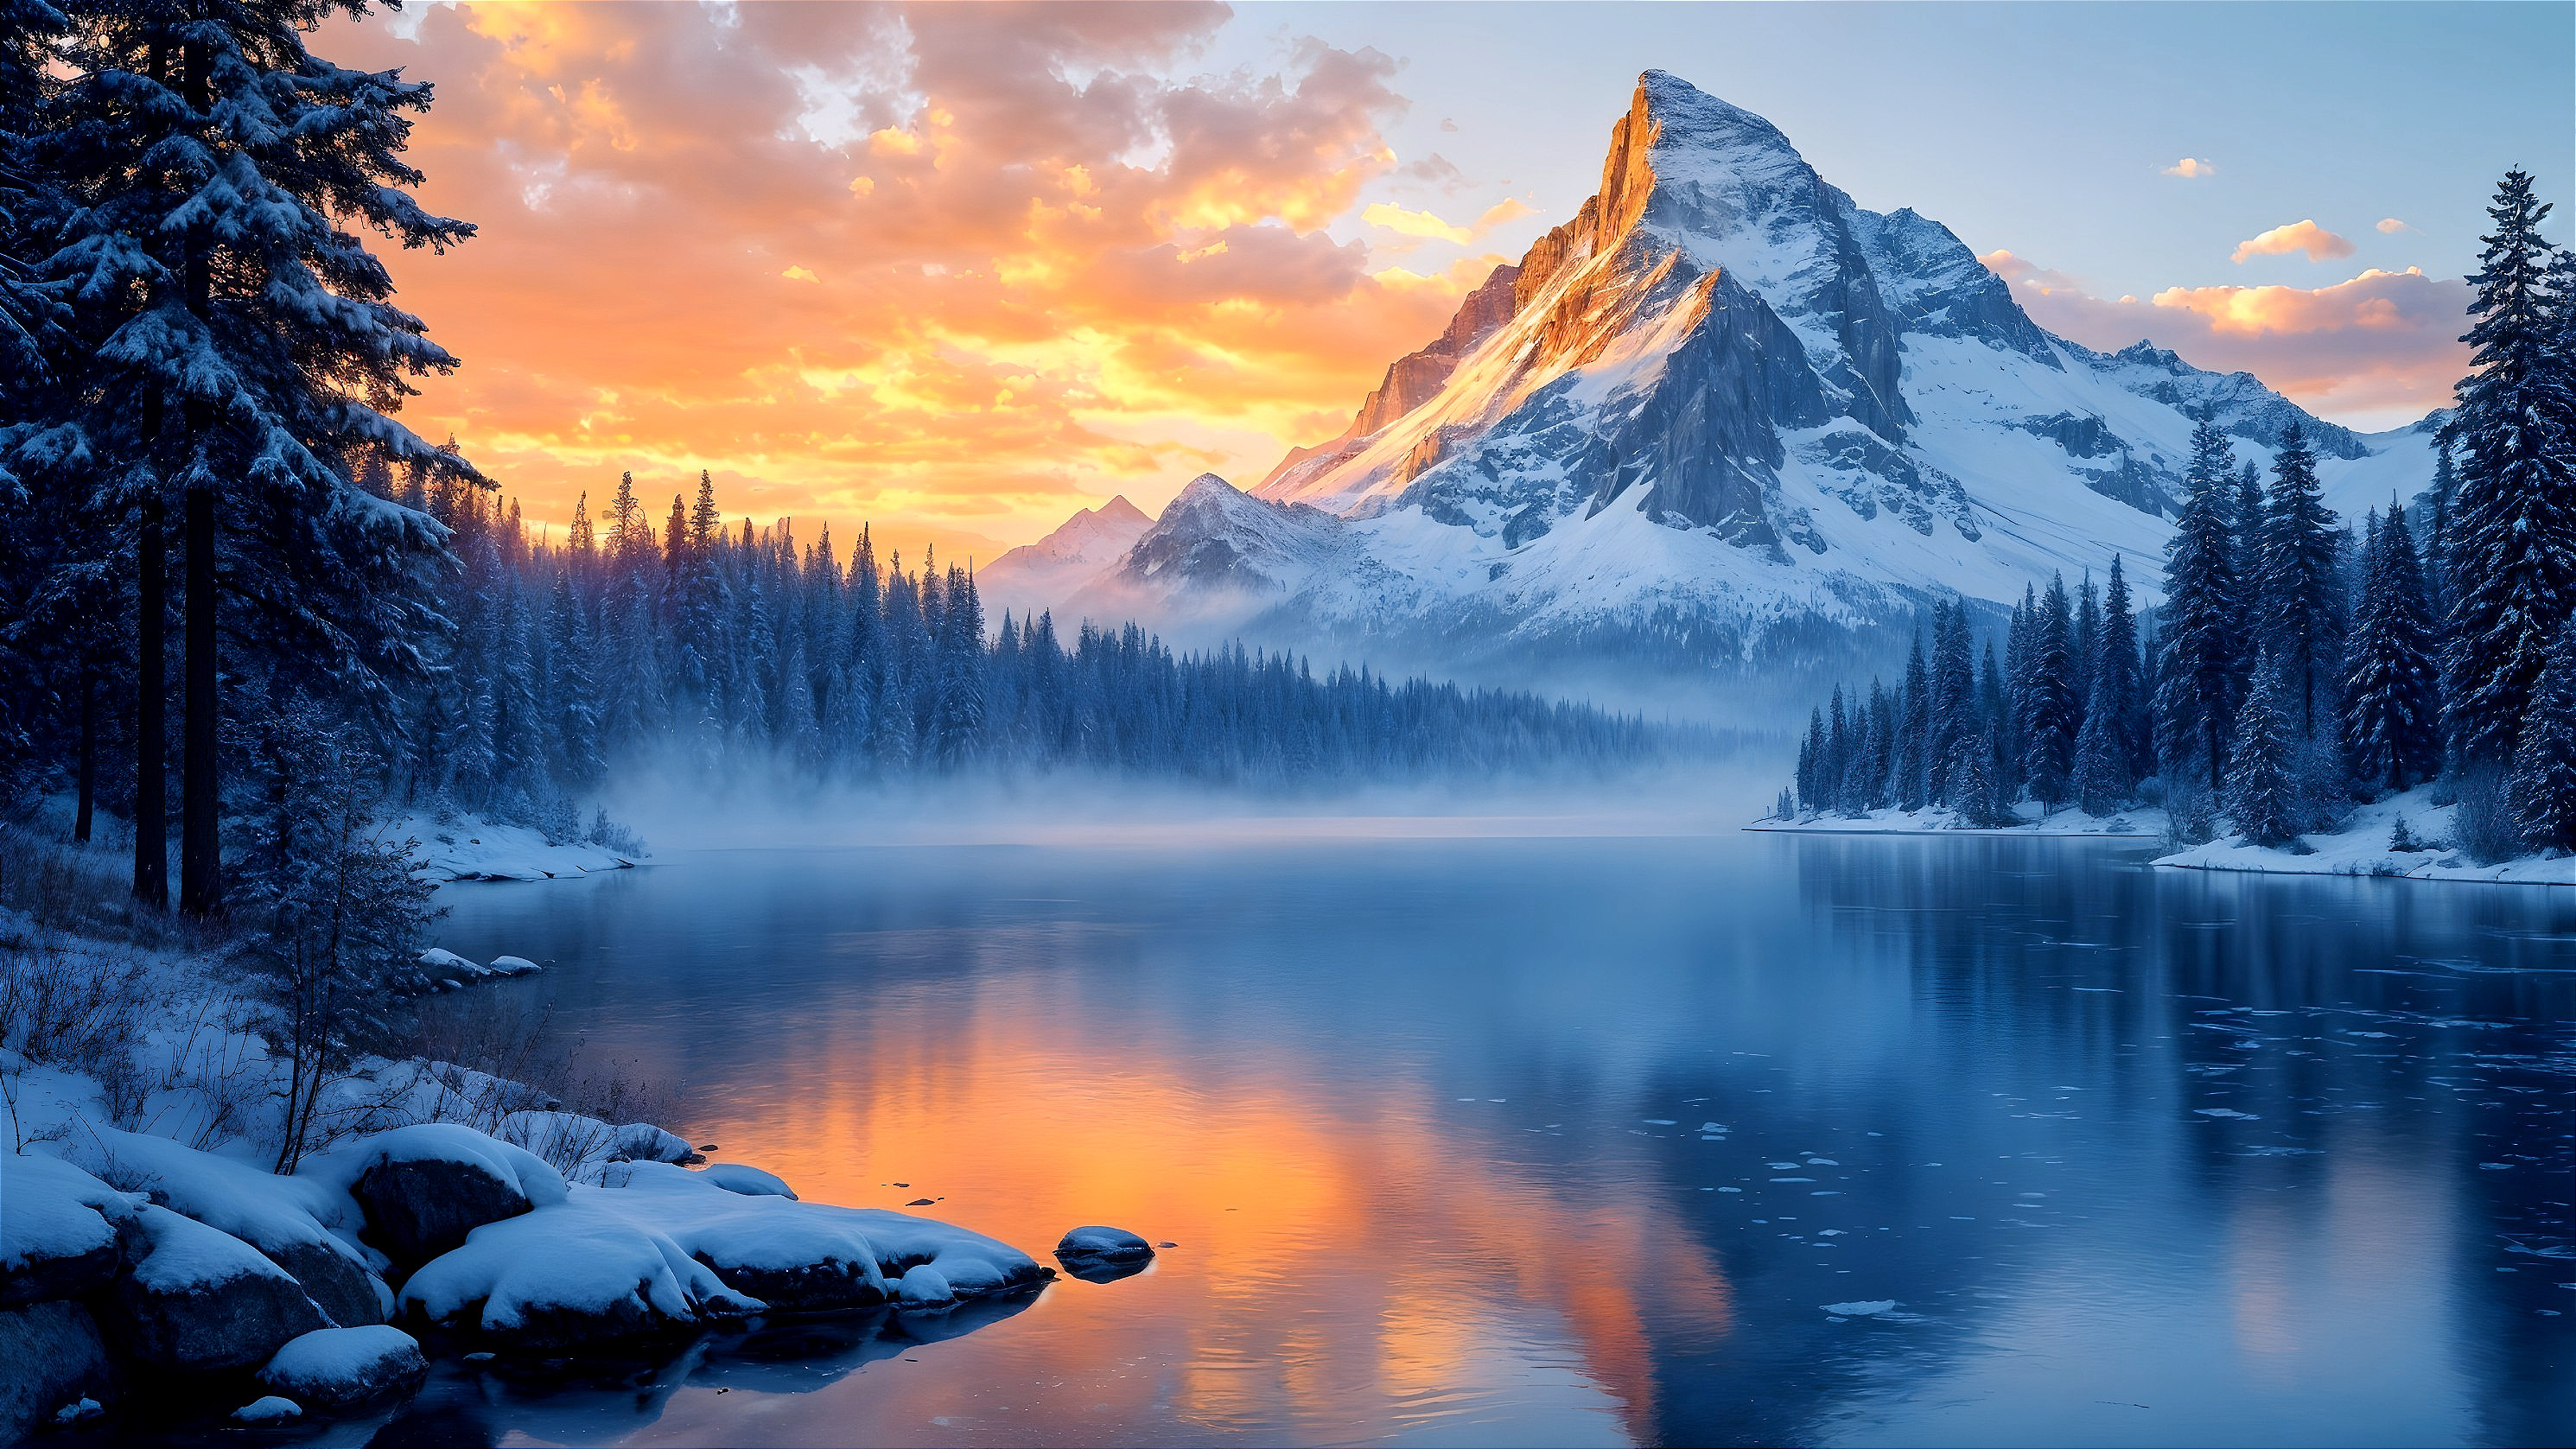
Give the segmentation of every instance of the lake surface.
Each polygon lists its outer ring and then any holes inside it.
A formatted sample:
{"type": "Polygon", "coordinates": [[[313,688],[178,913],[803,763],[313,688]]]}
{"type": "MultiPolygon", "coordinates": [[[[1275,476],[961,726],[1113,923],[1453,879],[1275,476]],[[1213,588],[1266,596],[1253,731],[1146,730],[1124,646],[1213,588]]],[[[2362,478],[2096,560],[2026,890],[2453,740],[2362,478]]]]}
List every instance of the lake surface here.
{"type": "Polygon", "coordinates": [[[828,1202],[921,1209],[1045,1255],[1066,1228],[1106,1222],[1174,1243],[1145,1274],[920,1324],[872,1318],[731,1337],[571,1387],[450,1364],[377,1442],[848,1443],[2520,1443],[2576,1441],[2576,1264],[2568,1235],[2576,1053],[2576,890],[2153,872],[2143,842],[1755,835],[1554,838],[1357,823],[1284,840],[1210,828],[1030,844],[664,854],[652,868],[575,882],[450,887],[444,945],[544,961],[544,976],[487,989],[546,1004],[600,1056],[637,1059],[686,1084],[678,1126],[828,1202]]]}

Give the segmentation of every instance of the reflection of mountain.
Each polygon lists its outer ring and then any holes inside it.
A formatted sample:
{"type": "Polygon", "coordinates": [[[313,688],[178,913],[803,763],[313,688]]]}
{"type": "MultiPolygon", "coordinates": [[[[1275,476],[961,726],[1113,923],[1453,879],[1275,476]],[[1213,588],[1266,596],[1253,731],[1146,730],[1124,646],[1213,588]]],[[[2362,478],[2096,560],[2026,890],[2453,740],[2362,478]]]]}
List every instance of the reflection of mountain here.
{"type": "MultiPolygon", "coordinates": [[[[2090,842],[1735,837],[1713,840],[1319,841],[1300,847],[902,848],[817,856],[716,852],[578,886],[596,913],[536,894],[459,895],[458,949],[517,948],[564,963],[531,983],[608,1055],[682,1062],[708,1136],[819,1196],[871,1204],[938,1195],[943,1216],[1033,1248],[1089,1220],[1179,1241],[1143,1276],[1104,1286],[1060,1281],[1032,1310],[891,1371],[762,1408],[805,1438],[890,1439],[949,1414],[956,1439],[1017,1439],[1074,1403],[1091,1440],[1610,1439],[1685,1442],[2335,1438],[2562,1440],[2569,1419],[2541,1309],[2568,1275],[2510,1246],[2544,1247],[2569,1166],[2564,1113],[2576,975],[2505,975],[2503,966],[2571,968],[2571,905],[2544,894],[2151,873],[2090,842]],[[1824,1304],[1882,1299],[1918,1321],[1828,1320],[1824,1304]]],[[[662,1413],[719,1442],[745,1422],[681,1395],[662,1413]]]]}
{"type": "Polygon", "coordinates": [[[1872,213],[1823,180],[1770,123],[1660,72],[1647,72],[1612,135],[1598,195],[1468,297],[1442,336],[1394,363],[1339,437],[1292,452],[1248,495],[1211,476],[1196,479],[1127,551],[1014,596],[1079,612],[1381,645],[1401,638],[1453,659],[1590,649],[1717,661],[1767,657],[1828,631],[1910,620],[1923,598],[1953,592],[2004,604],[2051,570],[2102,569],[2118,549],[2134,582],[2152,588],[2195,419],[2216,419],[2248,459],[2267,460],[2289,421],[2308,429],[2334,501],[2356,512],[2430,479],[2429,443],[2416,429],[2362,437],[2310,416],[2248,375],[2207,373],[2145,343],[2104,355],[2047,334],[1949,230],[1910,210],[1872,213]]]}

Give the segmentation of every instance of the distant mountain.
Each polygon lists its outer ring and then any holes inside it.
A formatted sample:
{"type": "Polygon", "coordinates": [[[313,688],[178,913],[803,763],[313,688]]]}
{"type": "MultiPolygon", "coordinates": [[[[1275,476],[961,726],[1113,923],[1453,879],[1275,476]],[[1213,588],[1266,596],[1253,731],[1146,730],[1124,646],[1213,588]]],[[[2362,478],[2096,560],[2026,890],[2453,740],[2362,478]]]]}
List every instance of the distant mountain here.
{"type": "Polygon", "coordinates": [[[2103,570],[2117,549],[2141,592],[2152,597],[2194,421],[2207,416],[2237,437],[2240,456],[2267,464],[2288,422],[2307,429],[2336,505],[2356,510],[2430,479],[2429,437],[2415,428],[2365,436],[2312,417],[2247,373],[2211,374],[2145,342],[2103,355],[2047,333],[1948,229],[1910,210],[1870,213],[1823,180],[1768,121],[1652,70],[1613,129],[1598,195],[1470,295],[1439,339],[1394,363],[1339,437],[1291,453],[1250,495],[1202,475],[1120,555],[1076,581],[1072,565],[1048,576],[1068,608],[1354,644],[1398,642],[1457,659],[1549,651],[1756,664],[1833,632],[1909,624],[1923,601],[1953,592],[2002,604],[2051,571],[2103,570]]]}
{"type": "Polygon", "coordinates": [[[1122,559],[1130,548],[1152,527],[1154,520],[1120,494],[1096,508],[1078,511],[1051,533],[1036,542],[1010,549],[977,574],[978,589],[997,615],[1005,607],[1024,612],[1058,603],[1122,559]]]}

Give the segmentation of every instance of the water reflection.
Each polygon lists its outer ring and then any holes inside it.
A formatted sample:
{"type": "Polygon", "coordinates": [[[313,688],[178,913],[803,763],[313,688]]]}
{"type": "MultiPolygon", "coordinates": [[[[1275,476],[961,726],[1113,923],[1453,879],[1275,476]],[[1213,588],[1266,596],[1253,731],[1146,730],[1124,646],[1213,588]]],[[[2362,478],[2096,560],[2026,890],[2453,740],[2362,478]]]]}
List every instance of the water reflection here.
{"type": "Polygon", "coordinates": [[[592,882],[454,889],[446,945],[548,960],[547,975],[493,990],[552,1004],[609,1053],[678,1064],[700,1133],[823,1200],[928,1210],[1039,1251],[1076,1223],[1111,1222],[1178,1245],[1123,1282],[1060,1282],[1017,1317],[923,1351],[767,1359],[796,1395],[721,1393],[726,1348],[632,1389],[433,1390],[414,1407],[553,1442],[1418,1441],[2534,1442],[2576,1438],[2567,1216],[2576,892],[2150,872],[2136,851],[2087,843],[1729,836],[1712,839],[1441,840],[708,854],[592,882]]]}

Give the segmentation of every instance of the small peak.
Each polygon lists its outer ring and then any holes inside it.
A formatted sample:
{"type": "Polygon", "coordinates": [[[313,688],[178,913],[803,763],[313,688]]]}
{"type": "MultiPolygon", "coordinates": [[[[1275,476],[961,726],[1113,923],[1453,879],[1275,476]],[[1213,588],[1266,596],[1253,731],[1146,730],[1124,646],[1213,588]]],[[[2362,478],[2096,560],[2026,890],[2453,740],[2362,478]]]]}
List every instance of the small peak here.
{"type": "Polygon", "coordinates": [[[1125,522],[1150,522],[1146,514],[1120,493],[1092,511],[1101,519],[1125,522]]]}
{"type": "Polygon", "coordinates": [[[1222,499],[1242,496],[1240,491],[1223,478],[1211,472],[1201,474],[1191,480],[1176,496],[1171,507],[1175,508],[1204,499],[1222,499]]]}

